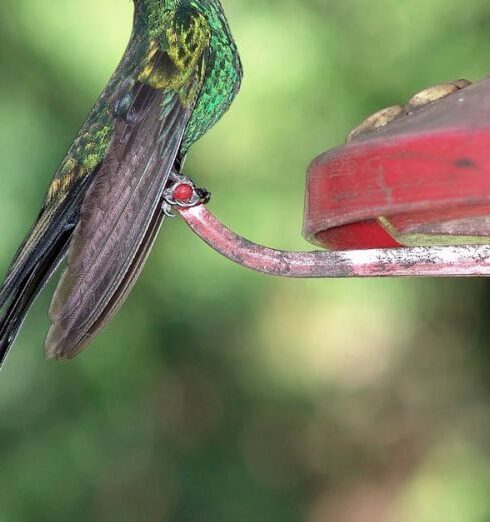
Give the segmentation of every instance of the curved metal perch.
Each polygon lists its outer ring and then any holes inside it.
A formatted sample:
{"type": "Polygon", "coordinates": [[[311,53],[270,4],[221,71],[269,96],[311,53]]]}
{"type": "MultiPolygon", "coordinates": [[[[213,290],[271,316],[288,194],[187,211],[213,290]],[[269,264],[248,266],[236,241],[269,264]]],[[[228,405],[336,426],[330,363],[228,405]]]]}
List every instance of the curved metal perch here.
{"type": "Polygon", "coordinates": [[[233,232],[216,218],[203,204],[189,208],[177,208],[178,212],[189,226],[199,237],[216,251],[234,262],[253,270],[276,276],[299,278],[361,277],[412,276],[490,276],[490,245],[425,247],[339,251],[290,252],[272,249],[249,241],[233,232]]]}

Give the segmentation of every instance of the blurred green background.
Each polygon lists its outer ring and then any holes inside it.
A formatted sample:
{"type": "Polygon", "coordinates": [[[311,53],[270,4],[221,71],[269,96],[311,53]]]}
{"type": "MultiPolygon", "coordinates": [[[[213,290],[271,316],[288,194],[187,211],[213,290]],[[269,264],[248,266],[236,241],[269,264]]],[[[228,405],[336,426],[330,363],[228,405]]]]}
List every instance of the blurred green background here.
{"type": "MultiPolygon", "coordinates": [[[[143,274],[126,305],[103,334],[77,359],[68,363],[44,362],[42,348],[52,283],[33,308],[0,379],[0,522],[75,521],[251,522],[485,522],[490,520],[490,286],[485,280],[288,281],[260,276],[225,261],[195,238],[179,220],[166,223],[143,274]]],[[[185,171],[214,193],[210,208],[231,227],[257,241],[288,249],[309,248],[300,237],[305,171],[309,162],[318,154],[342,141],[348,130],[372,111],[407,99],[413,92],[432,84],[464,77],[475,80],[489,73],[490,3],[479,0],[405,0],[225,0],[225,5],[243,60],[246,74],[241,94],[223,121],[193,149],[185,171]]],[[[37,212],[48,182],[91,106],[122,54],[130,32],[132,4],[126,0],[2,0],[0,7],[0,265],[3,272],[37,212]]]]}

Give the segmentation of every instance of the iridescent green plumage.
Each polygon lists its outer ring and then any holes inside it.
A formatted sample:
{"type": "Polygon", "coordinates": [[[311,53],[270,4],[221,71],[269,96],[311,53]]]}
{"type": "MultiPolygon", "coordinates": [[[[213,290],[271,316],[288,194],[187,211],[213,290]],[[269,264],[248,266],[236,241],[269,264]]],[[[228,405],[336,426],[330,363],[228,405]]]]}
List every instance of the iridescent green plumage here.
{"type": "MultiPolygon", "coordinates": [[[[169,47],[168,33],[174,33],[174,38],[178,41],[182,34],[179,30],[178,21],[184,22],[197,15],[202,22],[198,29],[193,35],[202,40],[203,50],[209,53],[209,61],[206,68],[204,81],[181,143],[180,153],[183,157],[192,145],[216,123],[230,106],[239,89],[242,76],[242,68],[238,52],[222,7],[218,0],[135,0],[136,5],[133,34],[125,54],[118,68],[85,123],[68,154],[61,168],[55,176],[55,180],[67,175],[65,165],[75,163],[86,174],[102,161],[109,146],[114,128],[114,119],[110,109],[126,94],[123,90],[136,81],[147,63],[148,57],[157,46],[164,50],[169,47]]],[[[190,68],[183,68],[182,75],[187,74],[190,68]]],[[[63,191],[57,195],[63,198],[63,191]]]]}
{"type": "Polygon", "coordinates": [[[140,272],[164,216],[161,207],[162,194],[171,170],[179,171],[189,147],[217,122],[230,105],[239,88],[242,74],[238,54],[219,0],[135,0],[134,28],[128,47],[122,60],[78,135],[49,187],[41,213],[14,259],[0,293],[0,306],[6,307],[0,322],[0,364],[4,358],[32,301],[68,251],[68,264],[55,293],[50,311],[52,324],[46,344],[47,355],[63,358],[75,356],[107,322],[121,305],[140,272]]]}

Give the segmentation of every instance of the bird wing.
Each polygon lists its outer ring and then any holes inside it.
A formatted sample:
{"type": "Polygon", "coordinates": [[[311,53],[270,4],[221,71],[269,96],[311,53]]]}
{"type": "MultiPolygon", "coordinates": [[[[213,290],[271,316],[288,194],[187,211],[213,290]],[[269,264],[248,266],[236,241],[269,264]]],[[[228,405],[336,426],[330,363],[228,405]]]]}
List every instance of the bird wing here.
{"type": "Polygon", "coordinates": [[[103,327],[121,305],[140,271],[162,220],[160,201],[169,175],[177,160],[181,141],[205,77],[210,35],[209,27],[204,17],[194,12],[182,13],[171,13],[159,38],[150,42],[146,58],[130,94],[132,101],[125,109],[128,116],[116,124],[114,137],[105,158],[83,200],[79,222],[74,231],[68,254],[68,264],[55,292],[49,312],[52,323],[45,345],[47,357],[70,358],[78,354],[103,327]]]}

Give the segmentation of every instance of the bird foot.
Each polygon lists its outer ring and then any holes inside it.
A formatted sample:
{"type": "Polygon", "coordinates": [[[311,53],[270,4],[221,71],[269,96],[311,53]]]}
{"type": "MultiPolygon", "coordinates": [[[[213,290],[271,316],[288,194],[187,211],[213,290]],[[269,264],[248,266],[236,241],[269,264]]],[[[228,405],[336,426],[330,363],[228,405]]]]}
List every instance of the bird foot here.
{"type": "Polygon", "coordinates": [[[177,216],[172,211],[174,207],[188,208],[209,202],[212,194],[205,189],[196,187],[195,183],[189,177],[173,172],[169,177],[166,187],[163,193],[162,209],[166,216],[171,217],[177,216]]]}
{"type": "Polygon", "coordinates": [[[370,133],[383,127],[404,116],[408,115],[421,108],[429,104],[433,103],[470,85],[470,81],[462,79],[447,83],[436,85],[421,91],[413,95],[405,105],[397,105],[386,108],[372,115],[365,120],[358,126],[350,132],[347,138],[347,144],[356,138],[370,133]]]}

